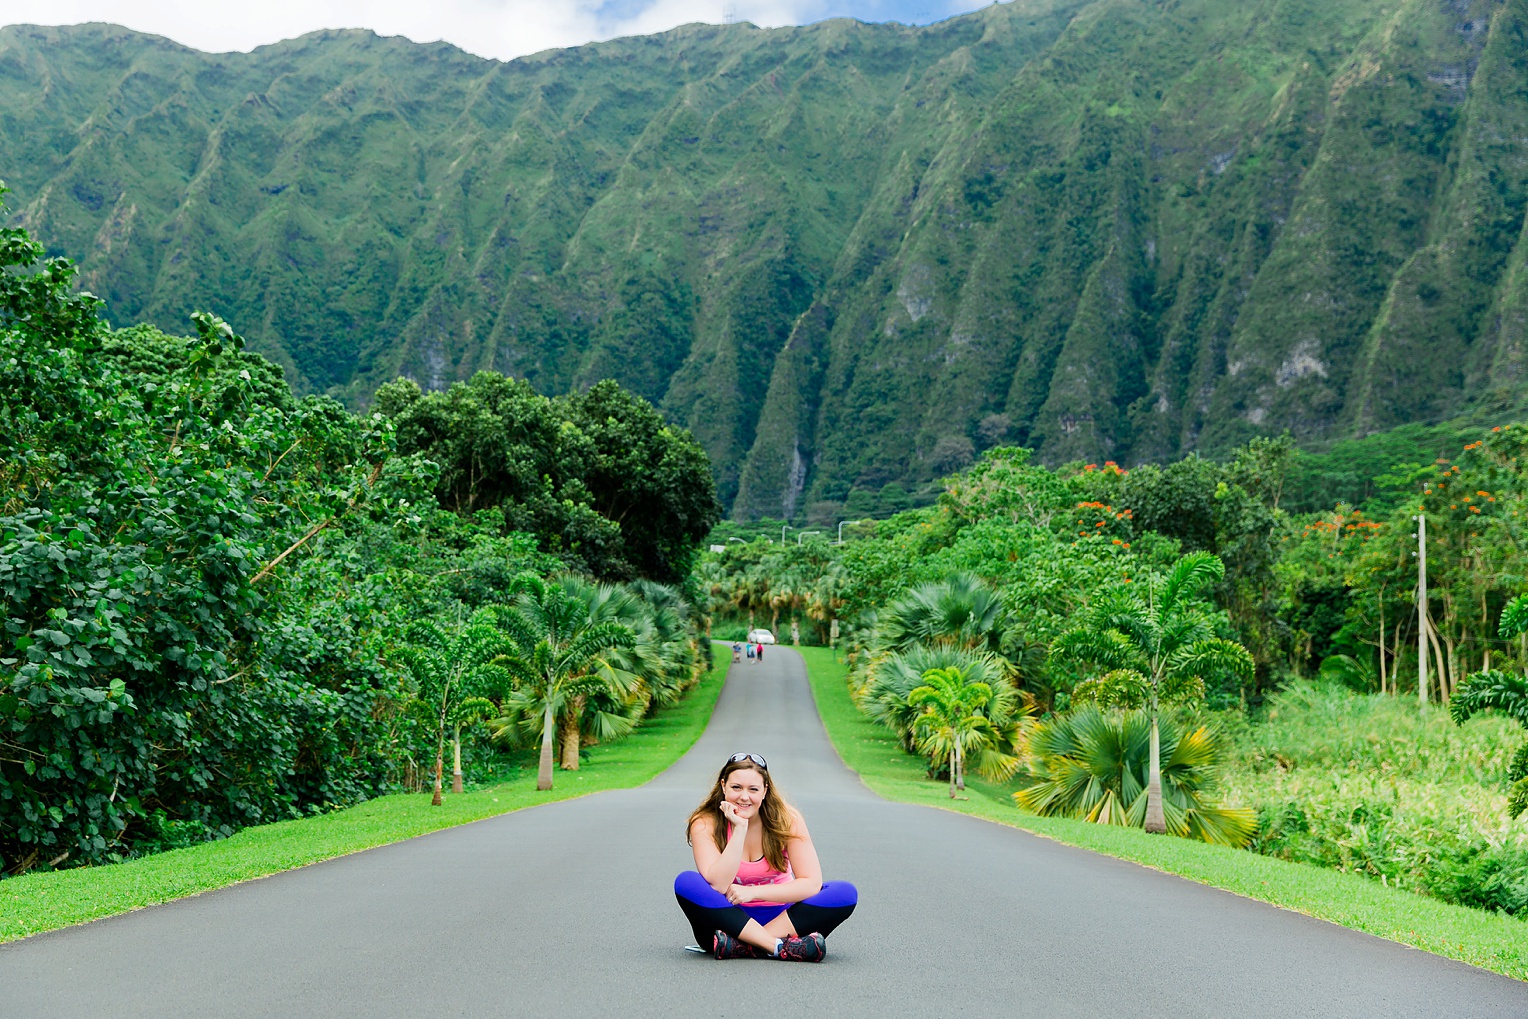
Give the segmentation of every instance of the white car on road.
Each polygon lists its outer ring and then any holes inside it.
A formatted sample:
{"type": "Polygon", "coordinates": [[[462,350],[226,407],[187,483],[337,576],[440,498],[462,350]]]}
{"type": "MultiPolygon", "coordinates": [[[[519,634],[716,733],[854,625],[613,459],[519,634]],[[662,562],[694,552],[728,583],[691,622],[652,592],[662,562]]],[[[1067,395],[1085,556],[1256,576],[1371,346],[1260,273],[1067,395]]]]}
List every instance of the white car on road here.
{"type": "Polygon", "coordinates": [[[747,634],[746,641],[750,643],[765,644],[773,645],[777,642],[772,632],[766,629],[760,628],[752,630],[747,634]]]}

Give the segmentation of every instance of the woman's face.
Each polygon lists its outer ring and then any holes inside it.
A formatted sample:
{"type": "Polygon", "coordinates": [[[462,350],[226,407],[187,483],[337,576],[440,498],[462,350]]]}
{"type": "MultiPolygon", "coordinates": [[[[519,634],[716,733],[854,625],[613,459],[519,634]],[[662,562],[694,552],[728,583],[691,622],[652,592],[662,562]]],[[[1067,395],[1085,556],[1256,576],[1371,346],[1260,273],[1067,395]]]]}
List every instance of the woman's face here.
{"type": "Polygon", "coordinates": [[[747,820],[755,817],[767,793],[767,783],[758,771],[751,769],[739,769],[730,773],[723,782],[723,797],[733,805],[739,815],[747,820]]]}

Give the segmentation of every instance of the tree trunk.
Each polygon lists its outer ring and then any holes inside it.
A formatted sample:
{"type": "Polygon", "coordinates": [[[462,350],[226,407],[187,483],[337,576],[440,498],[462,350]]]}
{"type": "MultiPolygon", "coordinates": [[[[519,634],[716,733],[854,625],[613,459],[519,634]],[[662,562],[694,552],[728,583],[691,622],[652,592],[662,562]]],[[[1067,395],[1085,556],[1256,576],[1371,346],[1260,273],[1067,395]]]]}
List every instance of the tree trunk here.
{"type": "Polygon", "coordinates": [[[836,616],[830,620],[829,637],[829,644],[830,648],[836,648],[836,644],[839,637],[839,623],[836,616]]]}
{"type": "Polygon", "coordinates": [[[798,621],[794,618],[791,619],[791,640],[793,645],[800,645],[800,635],[798,621]]]}
{"type": "Polygon", "coordinates": [[[444,740],[443,735],[438,743],[434,774],[432,806],[442,806],[443,750],[444,740]]]}
{"type": "Polygon", "coordinates": [[[1447,702],[1447,684],[1448,680],[1444,654],[1443,643],[1429,617],[1424,620],[1428,638],[1427,642],[1430,650],[1436,677],[1436,683],[1439,694],[1439,700],[1442,704],[1447,702]]]}
{"type": "Polygon", "coordinates": [[[456,726],[453,738],[453,779],[452,788],[455,795],[463,792],[463,775],[461,763],[460,726],[456,726]]]}
{"type": "Polygon", "coordinates": [[[1147,801],[1144,829],[1149,833],[1162,834],[1166,833],[1165,815],[1162,802],[1159,728],[1157,714],[1153,712],[1150,732],[1147,801]]]}
{"type": "Polygon", "coordinates": [[[958,769],[957,766],[957,749],[952,748],[948,764],[950,775],[950,784],[949,795],[951,799],[956,798],[956,786],[958,769]]]}
{"type": "Polygon", "coordinates": [[[553,746],[555,727],[555,719],[550,703],[544,713],[542,741],[538,768],[537,791],[547,791],[553,789],[553,746]]]}
{"type": "Polygon", "coordinates": [[[1440,686],[1440,699],[1443,704],[1447,705],[1459,671],[1457,649],[1454,638],[1450,635],[1444,638],[1448,671],[1449,682],[1440,686]]]}
{"type": "Polygon", "coordinates": [[[561,769],[575,771],[579,769],[580,759],[579,755],[581,743],[580,717],[585,698],[580,695],[570,703],[568,712],[560,722],[561,756],[561,769]]]}
{"type": "Polygon", "coordinates": [[[963,773],[963,749],[957,741],[955,752],[956,778],[956,788],[963,792],[965,789],[963,773]]]}
{"type": "Polygon", "coordinates": [[[1381,695],[1386,693],[1386,634],[1384,618],[1383,597],[1383,586],[1380,593],[1379,608],[1379,656],[1380,688],[1381,695]]]}

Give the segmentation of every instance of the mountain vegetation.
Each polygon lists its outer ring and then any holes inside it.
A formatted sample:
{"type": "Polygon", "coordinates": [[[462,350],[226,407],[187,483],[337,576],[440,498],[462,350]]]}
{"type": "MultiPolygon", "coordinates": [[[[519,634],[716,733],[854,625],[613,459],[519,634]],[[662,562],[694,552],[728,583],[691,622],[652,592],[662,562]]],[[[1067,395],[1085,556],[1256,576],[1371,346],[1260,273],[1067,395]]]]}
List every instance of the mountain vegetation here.
{"type": "Polygon", "coordinates": [[[1528,352],[1528,147],[1528,2],[1517,0],[1015,0],[925,28],[837,20],[791,29],[698,25],[502,62],[362,32],[323,32],[241,54],[207,54],[111,26],[0,28],[0,173],[18,193],[13,221],[82,265],[82,281],[123,320],[179,331],[192,309],[214,306],[284,371],[298,394],[327,393],[360,410],[380,385],[404,374],[431,392],[490,368],[556,397],[610,377],[695,434],[712,461],[723,505],[738,519],[858,516],[971,463],[986,447],[1025,444],[1045,463],[1110,459],[1126,464],[1228,452],[1258,434],[1289,431],[1303,444],[1520,407],[1528,352]]]}

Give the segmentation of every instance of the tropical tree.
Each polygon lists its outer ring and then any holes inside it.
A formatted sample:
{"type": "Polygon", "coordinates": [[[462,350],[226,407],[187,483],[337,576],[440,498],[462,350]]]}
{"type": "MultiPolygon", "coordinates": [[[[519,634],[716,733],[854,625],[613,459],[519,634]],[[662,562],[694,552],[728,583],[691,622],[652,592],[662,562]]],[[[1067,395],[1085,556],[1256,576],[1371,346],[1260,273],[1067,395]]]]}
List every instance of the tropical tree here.
{"type": "Polygon", "coordinates": [[[548,550],[583,564],[601,578],[624,579],[640,576],[676,583],[689,573],[697,545],[722,515],[706,454],[690,434],[670,427],[654,407],[608,380],[575,394],[551,400],[538,394],[526,381],[482,370],[443,392],[425,393],[412,380],[400,379],[379,388],[374,406],[395,423],[402,451],[421,454],[441,468],[435,492],[441,505],[463,514],[496,507],[511,528],[540,535],[548,550]]]}
{"type": "Polygon", "coordinates": [[[588,604],[579,594],[579,579],[567,576],[547,580],[527,572],[512,582],[513,604],[494,608],[496,622],[509,645],[492,663],[506,669],[514,688],[501,705],[501,715],[489,723],[495,738],[513,741],[517,735],[539,731],[541,742],[537,786],[540,792],[552,789],[553,750],[559,718],[575,706],[577,697],[616,690],[611,672],[602,669],[602,655],[614,648],[633,646],[637,640],[631,628],[618,622],[592,622],[588,604]]]}
{"type": "Polygon", "coordinates": [[[427,717],[436,747],[432,805],[442,804],[443,754],[448,727],[452,732],[454,769],[452,791],[461,792],[460,728],[494,709],[492,702],[483,695],[492,692],[501,695],[508,690],[509,676],[496,661],[507,648],[505,637],[492,625],[492,611],[480,610],[465,627],[453,634],[428,621],[417,622],[406,632],[409,643],[395,654],[418,686],[412,713],[427,717]]]}
{"type": "Polygon", "coordinates": [[[1162,796],[1159,720],[1162,704],[1203,698],[1204,676],[1229,673],[1249,677],[1254,666],[1251,656],[1240,643],[1216,636],[1210,615],[1199,598],[1201,590],[1225,576],[1220,558],[1206,552],[1194,552],[1180,558],[1166,577],[1151,574],[1138,583],[1123,584],[1105,593],[1074,627],[1057,637],[1049,655],[1053,662],[1103,669],[1103,675],[1077,686],[1075,698],[1145,708],[1150,725],[1147,794],[1143,825],[1148,832],[1161,833],[1168,831],[1162,796]]]}
{"type": "Polygon", "coordinates": [[[693,626],[694,610],[677,587],[652,581],[638,580],[627,585],[627,589],[640,600],[647,637],[651,649],[647,653],[647,667],[643,674],[648,693],[647,710],[676,703],[709,665],[709,644],[704,656],[693,626]]]}
{"type": "Polygon", "coordinates": [[[757,611],[769,607],[771,586],[770,574],[768,568],[762,564],[754,564],[747,567],[736,576],[732,590],[733,602],[740,612],[746,612],[748,616],[748,627],[751,631],[755,627],[757,611]]]}
{"type": "Polygon", "coordinates": [[[1016,621],[1004,605],[1002,595],[973,574],[959,573],[944,580],[918,586],[890,603],[877,615],[876,648],[883,653],[901,651],[916,645],[935,647],[952,647],[985,652],[1005,659],[1004,650],[1015,641],[1018,631],[1016,621]]]}
{"type": "Polygon", "coordinates": [[[492,700],[482,696],[470,696],[458,702],[450,713],[448,721],[452,729],[453,767],[452,792],[458,794],[464,792],[461,747],[461,735],[464,727],[486,721],[497,713],[497,707],[492,700]]]}
{"type": "Polygon", "coordinates": [[[912,691],[926,684],[925,675],[931,671],[954,669],[964,676],[967,683],[983,683],[992,694],[977,710],[988,718],[993,728],[1001,737],[1001,747],[1009,749],[1023,746],[1023,728],[1028,711],[1016,689],[1006,681],[1003,661],[989,654],[951,647],[931,648],[918,645],[905,651],[880,658],[869,669],[867,679],[855,697],[862,710],[897,734],[904,749],[909,752],[918,752],[915,722],[921,710],[908,701],[912,691]]]}
{"type": "Polygon", "coordinates": [[[674,704],[699,673],[699,654],[688,627],[688,608],[676,588],[650,581],[638,581],[628,585],[597,585],[568,578],[565,586],[586,605],[590,624],[613,623],[630,628],[635,641],[629,646],[613,646],[597,656],[593,671],[606,681],[604,687],[576,695],[561,720],[562,768],[577,771],[581,743],[607,741],[625,736],[653,706],[674,704]]]}
{"type": "Polygon", "coordinates": [[[1216,768],[1226,758],[1225,740],[1205,725],[1186,730],[1170,717],[1156,721],[1144,711],[1105,711],[1090,705],[1040,724],[1030,739],[1032,784],[1014,795],[1018,804],[1040,815],[1073,817],[1104,824],[1145,827],[1148,809],[1149,771],[1153,740],[1160,736],[1160,752],[1166,756],[1159,773],[1167,832],[1236,848],[1246,845],[1256,830],[1256,820],[1250,809],[1221,807],[1207,798],[1216,768]]]}
{"type": "Polygon", "coordinates": [[[830,647],[836,645],[838,634],[838,618],[844,606],[844,595],[845,573],[841,564],[835,561],[827,563],[822,572],[811,585],[807,595],[805,610],[807,615],[821,624],[830,647]]]}
{"type": "Polygon", "coordinates": [[[1031,462],[1032,450],[1014,447],[995,447],[984,452],[980,460],[968,470],[945,480],[946,490],[941,496],[940,505],[962,522],[997,519],[1012,523],[1030,521],[1048,529],[1053,518],[1070,504],[1067,485],[1055,473],[1031,462]]]}
{"type": "Polygon", "coordinates": [[[732,602],[732,576],[721,560],[713,555],[702,558],[695,568],[694,577],[701,594],[702,601],[700,606],[706,640],[710,640],[714,617],[717,612],[728,607],[732,602]]]}
{"type": "Polygon", "coordinates": [[[916,712],[913,729],[919,751],[935,760],[946,762],[950,773],[950,797],[964,790],[964,765],[969,758],[978,773],[995,780],[1005,780],[1017,770],[1020,758],[1002,751],[1003,734],[983,710],[995,696],[993,688],[983,681],[970,682],[962,669],[950,667],[930,670],[923,675],[923,684],[908,692],[907,703],[916,712]]]}

